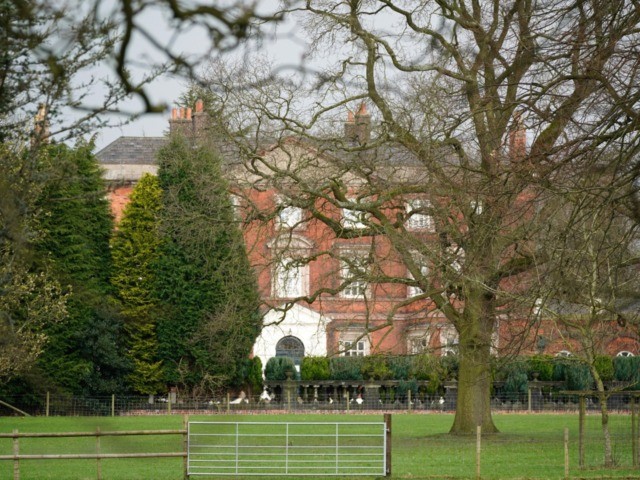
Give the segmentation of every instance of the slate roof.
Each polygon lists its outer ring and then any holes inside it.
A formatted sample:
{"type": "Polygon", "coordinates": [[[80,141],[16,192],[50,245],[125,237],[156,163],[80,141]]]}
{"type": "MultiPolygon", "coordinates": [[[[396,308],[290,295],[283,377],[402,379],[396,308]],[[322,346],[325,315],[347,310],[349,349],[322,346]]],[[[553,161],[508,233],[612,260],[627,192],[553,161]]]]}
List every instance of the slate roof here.
{"type": "Polygon", "coordinates": [[[167,143],[167,137],[128,137],[120,137],[95,154],[101,164],[134,165],[142,165],[155,164],[157,152],[167,143]]]}

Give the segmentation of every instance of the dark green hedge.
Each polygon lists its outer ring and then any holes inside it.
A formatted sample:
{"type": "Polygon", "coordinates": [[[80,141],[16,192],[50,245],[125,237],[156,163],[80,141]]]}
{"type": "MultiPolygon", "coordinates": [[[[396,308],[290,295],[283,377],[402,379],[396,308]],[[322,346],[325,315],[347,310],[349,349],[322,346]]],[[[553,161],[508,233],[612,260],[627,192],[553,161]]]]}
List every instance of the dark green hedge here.
{"type": "MultiPolygon", "coordinates": [[[[430,381],[427,390],[429,394],[437,394],[442,388],[444,382],[456,380],[458,371],[458,358],[454,356],[441,357],[427,354],[412,356],[373,355],[364,357],[304,357],[301,366],[301,379],[307,381],[335,380],[340,381],[375,381],[396,380],[400,382],[399,389],[404,395],[408,390],[417,391],[417,381],[430,381]]],[[[493,369],[494,379],[500,383],[500,391],[504,393],[526,393],[528,382],[534,380],[563,382],[562,390],[585,390],[594,388],[593,379],[588,367],[574,358],[554,357],[547,355],[535,355],[530,357],[518,357],[507,359],[497,359],[493,369]]],[[[640,389],[640,357],[616,357],[598,356],[595,362],[595,367],[605,382],[615,380],[629,383],[631,388],[640,389]]],[[[265,374],[268,380],[281,380],[286,378],[281,364],[287,360],[281,358],[269,360],[265,374]]]]}

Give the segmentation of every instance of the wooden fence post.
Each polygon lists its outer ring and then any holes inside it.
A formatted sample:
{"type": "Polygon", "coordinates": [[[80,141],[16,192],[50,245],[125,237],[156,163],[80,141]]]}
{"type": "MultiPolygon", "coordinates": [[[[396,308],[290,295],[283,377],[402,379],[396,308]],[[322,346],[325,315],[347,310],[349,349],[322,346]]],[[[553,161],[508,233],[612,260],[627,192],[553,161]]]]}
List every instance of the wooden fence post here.
{"type": "Polygon", "coordinates": [[[407,399],[408,411],[411,411],[412,400],[411,389],[408,389],[407,392],[407,399]]]}
{"type": "Polygon", "coordinates": [[[567,480],[569,479],[569,431],[567,427],[565,427],[564,430],[564,478],[567,480]]]}
{"type": "Polygon", "coordinates": [[[115,394],[112,394],[111,403],[111,416],[114,417],[115,415],[115,394]]]}
{"type": "Polygon", "coordinates": [[[188,469],[188,445],[189,441],[188,436],[188,429],[189,417],[186,413],[183,417],[183,428],[184,432],[183,437],[183,449],[184,453],[183,462],[183,479],[188,480],[189,476],[188,469]]]}
{"type": "Polygon", "coordinates": [[[579,399],[579,446],[579,467],[582,468],[584,467],[584,459],[585,455],[584,444],[585,426],[586,416],[586,399],[582,394],[579,399]]]}
{"type": "Polygon", "coordinates": [[[391,444],[392,440],[392,418],[391,414],[386,413],[384,414],[385,432],[385,444],[386,448],[385,455],[386,471],[385,476],[390,477],[392,473],[392,448],[391,444]]]}
{"type": "Polygon", "coordinates": [[[96,475],[97,480],[101,480],[102,476],[101,475],[101,461],[99,457],[101,448],[100,431],[100,427],[96,427],[96,455],[98,456],[96,459],[96,468],[97,468],[96,472],[97,476],[96,475]]]}
{"type": "Polygon", "coordinates": [[[636,421],[637,414],[636,409],[636,397],[631,396],[631,461],[635,469],[638,465],[638,425],[636,421]]]}
{"type": "Polygon", "coordinates": [[[20,480],[20,465],[18,456],[19,454],[19,444],[18,429],[13,429],[13,451],[14,459],[13,480],[20,480]]]}
{"type": "Polygon", "coordinates": [[[48,417],[49,417],[50,411],[50,393],[48,390],[46,393],[46,401],[45,416],[48,417]]]}
{"type": "Polygon", "coordinates": [[[480,424],[479,426],[478,424],[476,434],[476,480],[480,480],[481,476],[481,434],[482,429],[480,424]]]}

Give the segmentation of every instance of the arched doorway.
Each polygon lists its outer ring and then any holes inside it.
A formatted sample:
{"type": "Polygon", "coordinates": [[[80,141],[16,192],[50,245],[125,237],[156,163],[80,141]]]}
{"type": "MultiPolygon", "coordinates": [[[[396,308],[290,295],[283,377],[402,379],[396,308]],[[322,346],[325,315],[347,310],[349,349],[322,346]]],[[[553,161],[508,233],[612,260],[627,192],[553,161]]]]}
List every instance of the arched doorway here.
{"type": "Polygon", "coordinates": [[[276,345],[276,357],[290,357],[293,361],[298,369],[305,353],[304,345],[301,340],[296,337],[288,335],[280,339],[276,345]]]}

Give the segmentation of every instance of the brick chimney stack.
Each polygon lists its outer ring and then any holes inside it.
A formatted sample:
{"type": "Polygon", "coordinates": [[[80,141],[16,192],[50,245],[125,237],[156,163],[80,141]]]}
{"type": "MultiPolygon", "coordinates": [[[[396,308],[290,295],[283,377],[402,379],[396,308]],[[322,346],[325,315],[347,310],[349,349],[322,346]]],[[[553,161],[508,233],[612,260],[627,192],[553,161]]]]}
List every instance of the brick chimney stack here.
{"type": "Polygon", "coordinates": [[[179,134],[191,139],[200,138],[204,136],[208,126],[208,115],[204,110],[204,104],[202,100],[197,100],[195,106],[195,112],[190,108],[181,107],[172,109],[171,117],[169,121],[170,131],[170,135],[179,134]]]}
{"type": "Polygon", "coordinates": [[[521,111],[515,111],[513,117],[513,123],[509,135],[509,149],[508,153],[512,162],[518,162],[523,160],[526,156],[526,130],[524,126],[521,111]]]}
{"type": "Polygon", "coordinates": [[[363,102],[355,116],[355,126],[357,141],[362,145],[366,144],[370,140],[371,120],[371,116],[368,112],[365,103],[363,102]]]}
{"type": "Polygon", "coordinates": [[[367,110],[365,102],[360,104],[358,111],[354,114],[352,111],[348,111],[348,115],[347,120],[344,125],[344,132],[346,140],[350,142],[357,143],[361,145],[365,144],[370,140],[371,117],[367,110]]]}
{"type": "Polygon", "coordinates": [[[194,135],[198,138],[202,138],[205,134],[208,126],[208,114],[204,110],[204,103],[202,99],[198,99],[195,104],[195,111],[193,115],[193,131],[194,135]]]}

